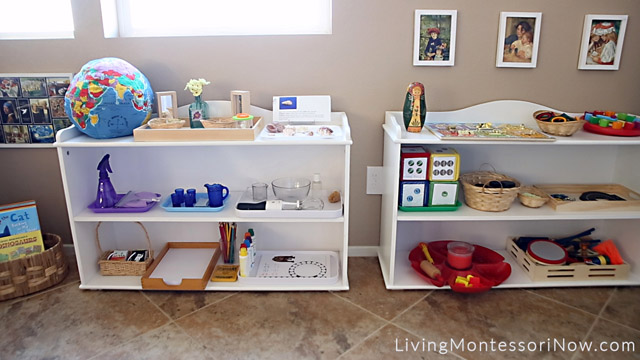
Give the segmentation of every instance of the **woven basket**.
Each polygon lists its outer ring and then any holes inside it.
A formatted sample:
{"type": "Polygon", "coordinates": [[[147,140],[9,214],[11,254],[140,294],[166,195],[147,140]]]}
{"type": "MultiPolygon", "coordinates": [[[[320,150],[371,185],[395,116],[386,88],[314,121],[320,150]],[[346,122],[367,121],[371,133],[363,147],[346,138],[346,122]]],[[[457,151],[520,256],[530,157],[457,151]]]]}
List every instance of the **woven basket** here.
{"type": "Polygon", "coordinates": [[[148,121],[150,122],[147,123],[151,129],[175,129],[182,128],[186,121],[182,119],[170,118],[155,118],[148,121]]]}
{"type": "Polygon", "coordinates": [[[508,210],[515,199],[518,193],[520,186],[520,182],[514,178],[494,172],[488,171],[478,171],[464,174],[460,178],[463,187],[465,202],[468,206],[474,209],[484,211],[498,212],[508,210]],[[491,188],[487,187],[491,181],[501,181],[503,180],[515,182],[516,186],[512,188],[491,188]],[[482,186],[475,186],[478,184],[482,184],[482,186]]]}
{"type": "Polygon", "coordinates": [[[44,233],[43,238],[45,246],[45,251],[41,253],[32,255],[22,258],[0,263],[0,301],[9,299],[29,294],[46,289],[59,283],[65,278],[68,273],[68,264],[62,250],[62,240],[60,236],[54,234],[44,233]]]}
{"type": "Polygon", "coordinates": [[[532,208],[538,208],[544,205],[549,200],[549,196],[543,191],[533,186],[524,186],[519,189],[518,198],[519,200],[524,206],[532,208]],[[525,193],[536,195],[537,196],[529,196],[525,193]]]}
{"type": "Polygon", "coordinates": [[[206,120],[201,120],[201,122],[204,128],[234,128],[236,127],[236,123],[232,118],[226,117],[228,118],[214,118],[206,120]]]}
{"type": "Polygon", "coordinates": [[[97,247],[102,255],[101,256],[98,262],[101,274],[107,276],[143,276],[153,261],[153,251],[151,248],[150,238],[146,229],[140,222],[134,222],[141,227],[145,235],[148,247],[149,255],[147,259],[143,262],[116,260],[107,260],[108,255],[114,250],[103,251],[100,245],[99,234],[99,229],[102,223],[103,222],[99,222],[95,229],[97,247]]]}
{"type": "Polygon", "coordinates": [[[537,123],[539,128],[544,132],[552,135],[563,136],[571,136],[580,129],[583,125],[585,121],[579,118],[576,118],[576,121],[569,121],[559,122],[545,121],[539,120],[537,116],[543,113],[552,113],[556,116],[562,115],[560,114],[544,110],[541,110],[534,112],[533,116],[537,123]]]}

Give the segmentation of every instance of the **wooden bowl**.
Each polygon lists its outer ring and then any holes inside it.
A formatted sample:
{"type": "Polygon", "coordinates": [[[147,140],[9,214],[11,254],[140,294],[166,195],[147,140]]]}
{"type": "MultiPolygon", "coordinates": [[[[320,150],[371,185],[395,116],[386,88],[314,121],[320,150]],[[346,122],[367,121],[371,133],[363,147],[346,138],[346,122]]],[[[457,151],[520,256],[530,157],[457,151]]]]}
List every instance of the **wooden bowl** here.
{"type": "Polygon", "coordinates": [[[524,186],[519,189],[518,195],[518,199],[524,206],[532,208],[537,208],[541,207],[549,200],[549,196],[543,191],[533,186],[524,186]]]}
{"type": "Polygon", "coordinates": [[[175,129],[183,127],[185,123],[185,120],[173,118],[155,118],[150,120],[149,120],[148,124],[151,129],[175,129]]]}

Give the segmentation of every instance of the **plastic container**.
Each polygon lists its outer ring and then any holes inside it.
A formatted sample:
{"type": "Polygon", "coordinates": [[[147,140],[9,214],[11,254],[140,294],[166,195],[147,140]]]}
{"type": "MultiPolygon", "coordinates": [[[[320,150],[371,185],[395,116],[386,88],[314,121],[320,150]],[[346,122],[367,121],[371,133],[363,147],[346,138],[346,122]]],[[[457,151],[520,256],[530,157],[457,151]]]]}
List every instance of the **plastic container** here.
{"type": "Polygon", "coordinates": [[[321,194],[322,190],[322,182],[319,173],[314,173],[313,176],[311,186],[310,196],[313,198],[319,198],[323,195],[321,194]]]}
{"type": "Polygon", "coordinates": [[[253,126],[253,122],[254,116],[249,114],[243,113],[239,113],[234,116],[233,117],[234,122],[235,120],[236,128],[242,128],[247,129],[252,127],[253,126]]]}
{"type": "Polygon", "coordinates": [[[470,268],[472,263],[472,257],[474,250],[474,246],[468,243],[464,242],[451,242],[447,244],[448,253],[447,254],[447,262],[451,267],[459,270],[466,269],[470,268]]]}

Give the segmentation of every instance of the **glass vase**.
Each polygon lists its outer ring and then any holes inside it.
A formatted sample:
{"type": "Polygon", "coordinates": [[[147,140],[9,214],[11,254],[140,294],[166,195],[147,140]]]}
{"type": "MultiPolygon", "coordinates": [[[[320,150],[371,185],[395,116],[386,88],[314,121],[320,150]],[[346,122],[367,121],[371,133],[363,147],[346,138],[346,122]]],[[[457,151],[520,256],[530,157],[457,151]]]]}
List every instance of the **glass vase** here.
{"type": "Polygon", "coordinates": [[[195,96],[195,101],[189,106],[189,110],[190,128],[204,128],[200,120],[207,119],[209,118],[209,107],[207,103],[201,99],[201,95],[195,96]]]}

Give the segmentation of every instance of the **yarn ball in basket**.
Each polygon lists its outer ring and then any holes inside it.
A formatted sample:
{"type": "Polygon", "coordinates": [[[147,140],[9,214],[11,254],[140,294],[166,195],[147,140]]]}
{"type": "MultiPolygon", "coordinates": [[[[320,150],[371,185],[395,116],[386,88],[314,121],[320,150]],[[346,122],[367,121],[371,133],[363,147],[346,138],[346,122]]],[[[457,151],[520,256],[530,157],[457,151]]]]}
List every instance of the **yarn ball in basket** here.
{"type": "Polygon", "coordinates": [[[71,121],[78,130],[91,137],[101,139],[112,138],[132,135],[134,129],[150,118],[152,110],[153,98],[153,91],[147,78],[134,66],[122,59],[111,57],[89,60],[73,78],[65,95],[65,109],[71,121]]]}

